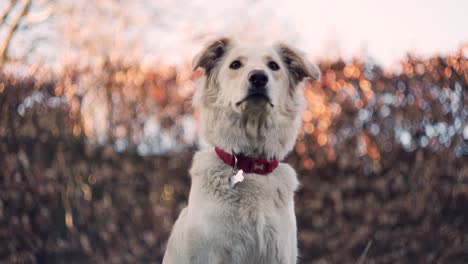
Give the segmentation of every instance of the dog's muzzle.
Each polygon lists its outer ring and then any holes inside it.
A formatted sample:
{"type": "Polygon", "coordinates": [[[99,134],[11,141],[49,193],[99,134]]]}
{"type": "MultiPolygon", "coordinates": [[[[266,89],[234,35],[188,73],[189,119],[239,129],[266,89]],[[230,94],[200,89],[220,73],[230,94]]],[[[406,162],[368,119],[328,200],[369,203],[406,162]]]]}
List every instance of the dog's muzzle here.
{"type": "Polygon", "coordinates": [[[271,100],[268,93],[268,80],[269,82],[268,76],[265,71],[261,70],[254,70],[249,73],[248,78],[249,84],[247,96],[242,100],[235,104],[239,105],[245,101],[249,100],[260,101],[266,101],[272,106],[271,100]]]}

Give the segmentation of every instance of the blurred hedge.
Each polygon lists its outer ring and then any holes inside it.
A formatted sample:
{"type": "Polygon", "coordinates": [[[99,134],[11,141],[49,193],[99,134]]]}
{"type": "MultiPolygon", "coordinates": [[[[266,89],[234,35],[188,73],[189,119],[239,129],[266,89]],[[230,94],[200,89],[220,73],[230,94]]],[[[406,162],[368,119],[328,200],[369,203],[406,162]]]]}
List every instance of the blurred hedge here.
{"type": "MultiPolygon", "coordinates": [[[[94,68],[83,69],[67,68],[55,76],[36,71],[24,77],[0,73],[0,221],[0,261],[7,263],[25,262],[56,263],[68,262],[131,263],[160,262],[168,234],[179,212],[186,204],[190,181],[187,172],[196,142],[190,135],[192,111],[189,100],[194,84],[187,69],[164,67],[149,69],[119,61],[105,61],[94,68]]],[[[450,56],[421,59],[409,57],[402,63],[402,73],[396,74],[386,73],[372,62],[352,61],[321,62],[322,82],[305,86],[309,106],[303,117],[304,123],[295,149],[288,160],[298,171],[302,186],[295,199],[299,230],[299,243],[303,263],[355,263],[368,244],[367,261],[371,263],[468,263],[468,94],[468,47],[450,56]]]]}

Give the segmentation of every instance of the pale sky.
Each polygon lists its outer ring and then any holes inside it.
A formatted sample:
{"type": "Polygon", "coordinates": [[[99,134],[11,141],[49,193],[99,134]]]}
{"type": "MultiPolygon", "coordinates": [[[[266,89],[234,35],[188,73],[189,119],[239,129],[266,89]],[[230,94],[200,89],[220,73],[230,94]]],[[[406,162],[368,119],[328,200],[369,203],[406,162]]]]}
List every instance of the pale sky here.
{"type": "MultiPolygon", "coordinates": [[[[288,1],[274,0],[249,0],[227,1],[205,0],[163,0],[159,1],[141,0],[102,0],[101,9],[112,9],[106,17],[100,17],[96,23],[95,1],[88,0],[71,4],[71,0],[57,0],[66,5],[80,5],[84,6],[80,20],[74,23],[79,25],[78,29],[85,33],[95,28],[102,34],[107,34],[111,43],[118,43],[113,47],[101,47],[105,50],[118,47],[127,55],[133,52],[151,60],[161,60],[161,56],[166,63],[176,64],[191,58],[206,40],[219,35],[260,35],[266,38],[284,40],[290,42],[305,51],[313,58],[333,57],[339,54],[347,58],[368,54],[386,67],[394,64],[408,52],[426,56],[436,53],[446,53],[455,51],[463,44],[468,44],[468,0],[387,0],[383,1],[371,0],[292,0],[288,1]],[[125,25],[118,20],[113,11],[128,17],[125,25]]],[[[34,32],[39,33],[47,31],[48,42],[39,45],[36,52],[59,61],[63,57],[65,46],[60,40],[65,34],[56,24],[70,19],[57,16],[49,22],[35,28],[34,32]]],[[[27,36],[17,36],[13,45],[18,49],[31,42],[27,36]]],[[[90,42],[105,45],[101,38],[90,42]]],[[[4,29],[0,30],[0,40],[3,36],[4,29]]],[[[0,9],[5,7],[2,3],[0,9]]]]}
{"type": "Polygon", "coordinates": [[[302,0],[280,1],[274,0],[236,1],[194,0],[192,1],[165,1],[168,8],[172,10],[173,14],[165,17],[168,23],[182,31],[189,32],[198,42],[182,36],[181,41],[173,40],[179,38],[174,33],[168,38],[158,39],[156,44],[149,35],[150,50],[156,46],[166,51],[162,52],[175,61],[182,54],[193,55],[204,41],[217,35],[230,34],[243,35],[253,31],[277,39],[286,39],[298,46],[314,58],[333,57],[339,54],[347,58],[367,53],[379,62],[386,66],[394,65],[409,52],[424,56],[457,51],[460,46],[468,43],[468,0],[394,0],[390,1],[364,0],[302,0]]]}
{"type": "Polygon", "coordinates": [[[311,27],[312,30],[303,35],[301,43],[308,47],[313,54],[319,54],[323,47],[321,43],[335,42],[346,56],[358,54],[365,48],[375,58],[385,63],[389,63],[405,55],[407,51],[415,52],[422,55],[428,55],[438,52],[448,52],[456,50],[464,43],[468,43],[468,0],[398,0],[386,1],[366,0],[342,1],[338,0],[316,1],[297,0],[289,2],[287,8],[296,29],[311,27]]]}

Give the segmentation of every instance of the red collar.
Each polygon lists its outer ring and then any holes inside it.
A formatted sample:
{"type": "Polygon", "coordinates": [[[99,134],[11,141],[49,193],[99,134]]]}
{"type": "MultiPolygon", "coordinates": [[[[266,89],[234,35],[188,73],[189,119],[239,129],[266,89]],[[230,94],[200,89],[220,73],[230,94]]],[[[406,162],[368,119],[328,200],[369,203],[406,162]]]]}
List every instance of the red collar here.
{"type": "Polygon", "coordinates": [[[279,164],[278,160],[272,160],[249,158],[250,157],[232,155],[228,153],[217,147],[215,147],[215,151],[219,158],[229,165],[241,169],[246,173],[251,173],[260,174],[264,175],[273,172],[277,168],[279,164]],[[237,158],[237,163],[236,161],[237,158]]]}

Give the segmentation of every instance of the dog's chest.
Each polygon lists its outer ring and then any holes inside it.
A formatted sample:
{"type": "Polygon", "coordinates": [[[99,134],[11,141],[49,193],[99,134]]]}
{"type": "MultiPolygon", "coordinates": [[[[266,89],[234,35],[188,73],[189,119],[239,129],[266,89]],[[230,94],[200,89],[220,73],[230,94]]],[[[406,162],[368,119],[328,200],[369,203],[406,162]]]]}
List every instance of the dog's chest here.
{"type": "Polygon", "coordinates": [[[279,175],[272,175],[268,176],[245,174],[244,181],[237,183],[234,187],[230,187],[227,179],[220,177],[217,183],[209,186],[214,189],[206,191],[204,197],[207,201],[204,211],[203,219],[211,219],[206,227],[210,236],[220,236],[219,243],[233,261],[232,263],[284,263],[285,255],[277,252],[284,252],[286,245],[296,231],[293,203],[293,191],[289,190],[276,179],[272,178],[279,175]]]}
{"type": "Polygon", "coordinates": [[[219,176],[211,177],[206,177],[203,181],[201,190],[203,198],[213,203],[217,211],[225,211],[226,214],[234,214],[241,218],[244,216],[251,216],[259,214],[265,217],[280,215],[292,205],[293,194],[294,190],[289,189],[281,180],[282,175],[277,175],[273,174],[267,175],[249,174],[243,173],[243,181],[236,183],[233,187],[232,182],[237,172],[230,169],[228,170],[219,171],[219,176]]]}
{"type": "MultiPolygon", "coordinates": [[[[296,243],[296,222],[294,212],[293,196],[298,184],[294,170],[288,164],[280,164],[274,172],[267,175],[244,174],[244,180],[235,184],[233,188],[228,179],[238,172],[226,165],[210,152],[203,152],[196,155],[190,173],[192,178],[192,182],[185,224],[187,232],[187,241],[196,241],[190,248],[195,252],[220,252],[225,263],[295,263],[295,257],[297,252],[296,243]]],[[[207,263],[204,258],[200,263],[207,263]]]]}

